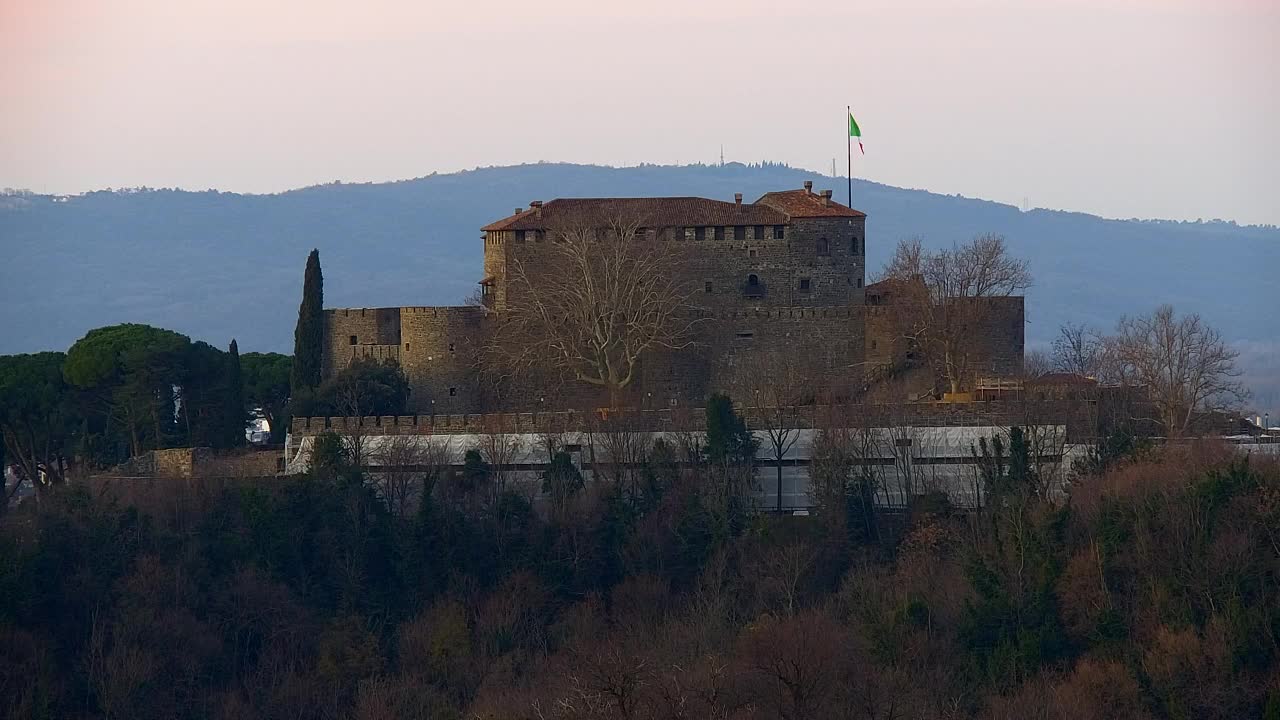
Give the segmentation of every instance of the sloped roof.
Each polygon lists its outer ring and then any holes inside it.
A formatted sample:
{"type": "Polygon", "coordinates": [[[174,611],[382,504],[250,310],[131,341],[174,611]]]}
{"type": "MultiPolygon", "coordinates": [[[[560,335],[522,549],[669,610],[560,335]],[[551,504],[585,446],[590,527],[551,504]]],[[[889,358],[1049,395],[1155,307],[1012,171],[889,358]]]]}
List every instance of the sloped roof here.
{"type": "Polygon", "coordinates": [[[483,227],[481,231],[516,230],[531,230],[574,227],[600,227],[617,220],[635,222],[647,227],[681,227],[786,224],[788,217],[772,206],[757,204],[740,204],[695,197],[660,197],[656,198],[573,198],[548,201],[541,207],[541,216],[533,209],[528,209],[483,227]]]}
{"type": "Polygon", "coordinates": [[[822,195],[804,189],[768,192],[755,203],[771,206],[793,218],[832,217],[866,218],[866,214],[841,204],[832,199],[826,202],[822,195]]]}

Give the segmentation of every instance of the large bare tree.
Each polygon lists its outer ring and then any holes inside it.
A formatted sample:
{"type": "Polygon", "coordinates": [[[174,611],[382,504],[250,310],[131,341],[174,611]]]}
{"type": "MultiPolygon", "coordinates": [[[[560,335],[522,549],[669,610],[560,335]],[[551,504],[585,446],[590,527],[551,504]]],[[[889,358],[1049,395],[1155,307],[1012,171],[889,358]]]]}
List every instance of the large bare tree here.
{"type": "Polygon", "coordinates": [[[983,234],[964,244],[934,252],[924,249],[918,239],[901,241],[882,275],[882,280],[892,284],[896,317],[901,335],[922,349],[940,377],[946,381],[951,392],[959,392],[972,381],[974,356],[983,343],[975,332],[990,310],[983,299],[1013,296],[1031,286],[1032,278],[1025,262],[1010,255],[1001,235],[983,234]]]}
{"type": "Polygon", "coordinates": [[[509,303],[489,344],[490,354],[510,378],[521,381],[543,372],[605,389],[615,407],[620,392],[632,382],[641,359],[654,350],[688,348],[692,343],[692,329],[697,320],[690,286],[683,271],[684,243],[643,232],[641,220],[612,218],[600,226],[582,226],[550,231],[551,241],[534,253],[512,256],[508,269],[509,303]]]}
{"type": "Polygon", "coordinates": [[[1196,413],[1229,409],[1233,403],[1247,399],[1248,393],[1244,386],[1235,380],[1241,374],[1234,363],[1239,354],[1224,342],[1219,333],[1195,314],[1177,317],[1171,305],[1163,305],[1148,315],[1122,318],[1118,324],[1116,334],[1107,340],[1107,355],[1114,374],[1121,382],[1144,387],[1166,433],[1171,436],[1185,435],[1189,430],[1196,413]]]}

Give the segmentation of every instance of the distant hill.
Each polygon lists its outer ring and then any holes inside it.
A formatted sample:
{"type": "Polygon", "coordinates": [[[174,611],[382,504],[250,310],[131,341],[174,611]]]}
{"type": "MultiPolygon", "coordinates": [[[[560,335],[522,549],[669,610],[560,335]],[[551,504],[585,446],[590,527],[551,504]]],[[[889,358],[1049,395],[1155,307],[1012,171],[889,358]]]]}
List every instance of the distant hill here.
{"type": "MultiPolygon", "coordinates": [[[[104,191],[66,198],[22,193],[0,196],[0,328],[0,353],[66,348],[92,327],[126,321],[160,324],[223,347],[235,336],[242,350],[290,350],[306,252],[320,248],[327,306],[359,306],[460,304],[481,277],[480,227],[533,200],[557,197],[691,195],[730,199],[739,191],[750,201],[769,190],[800,187],[805,179],[843,199],[845,181],[779,165],[599,167],[563,164],[538,164],[477,170],[390,183],[323,185],[272,195],[164,190],[104,191]]],[[[1280,263],[1280,229],[1231,223],[1110,220],[1079,213],[1020,209],[999,203],[854,181],[854,206],[868,213],[868,264],[873,272],[884,264],[898,238],[918,236],[934,247],[990,231],[1005,234],[1014,253],[1029,260],[1037,282],[1028,295],[1028,343],[1047,344],[1066,320],[1111,328],[1120,314],[1145,312],[1167,301],[1183,312],[1197,311],[1241,348],[1261,407],[1280,407],[1280,321],[1274,308],[1280,263]]]]}

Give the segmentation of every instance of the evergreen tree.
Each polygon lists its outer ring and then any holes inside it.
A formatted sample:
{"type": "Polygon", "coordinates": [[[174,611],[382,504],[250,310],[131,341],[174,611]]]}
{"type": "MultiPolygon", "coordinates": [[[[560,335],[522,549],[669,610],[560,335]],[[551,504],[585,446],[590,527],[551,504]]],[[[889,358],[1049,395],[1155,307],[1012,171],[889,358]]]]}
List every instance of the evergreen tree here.
{"type": "Polygon", "coordinates": [[[313,249],[308,257],[305,270],[303,292],[295,333],[295,341],[291,385],[293,396],[297,397],[302,393],[319,386],[321,378],[321,359],[323,343],[323,278],[317,249],[313,249]]]}
{"type": "Polygon", "coordinates": [[[246,411],[240,359],[237,341],[233,338],[228,351],[225,391],[225,442],[228,447],[235,447],[245,444],[246,411]]]}
{"type": "Polygon", "coordinates": [[[706,413],[706,445],[705,450],[708,460],[714,463],[748,463],[754,461],[758,442],[747,428],[744,421],[734,409],[732,401],[727,395],[716,393],[708,399],[706,413]]]}

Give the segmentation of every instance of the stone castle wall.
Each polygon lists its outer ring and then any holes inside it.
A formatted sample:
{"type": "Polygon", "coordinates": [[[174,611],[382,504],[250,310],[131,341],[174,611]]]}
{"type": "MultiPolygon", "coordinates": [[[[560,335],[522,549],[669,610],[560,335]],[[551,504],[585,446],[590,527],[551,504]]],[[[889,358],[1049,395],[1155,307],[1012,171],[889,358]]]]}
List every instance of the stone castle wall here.
{"type": "MultiPolygon", "coordinates": [[[[617,398],[607,398],[601,389],[578,381],[549,382],[524,377],[515,389],[480,378],[478,354],[496,318],[521,297],[508,278],[512,265],[518,261],[532,274],[557,272],[550,233],[540,231],[490,230],[485,233],[481,307],[417,307],[326,310],[324,374],[328,378],[358,358],[399,363],[412,385],[411,408],[416,413],[469,413],[487,410],[540,410],[544,408],[597,408],[612,404],[641,409],[701,406],[710,392],[723,391],[735,397],[749,396],[761,383],[760,357],[791,353],[812,372],[811,399],[854,397],[864,389],[868,368],[900,360],[908,349],[895,333],[890,312],[865,304],[865,217],[846,216],[793,218],[788,224],[649,228],[648,242],[680,244],[682,273],[699,316],[690,346],[676,350],[655,349],[644,356],[629,387],[617,398]]],[[[991,301],[992,312],[975,332],[981,339],[971,365],[978,374],[1007,374],[1021,369],[1023,338],[1021,297],[991,301]]]]}
{"type": "MultiPolygon", "coordinates": [[[[418,415],[355,418],[333,417],[293,418],[290,431],[293,441],[326,433],[349,434],[358,430],[363,436],[406,435],[470,435],[492,433],[532,433],[618,431],[673,432],[700,432],[707,426],[704,406],[606,413],[565,411],[418,415]]],[[[1066,426],[1069,442],[1085,442],[1093,438],[1096,403],[1088,400],[998,401],[955,403],[936,402],[856,405],[813,405],[796,408],[794,428],[851,427],[944,427],[1038,425],[1057,424],[1066,426]]],[[[738,408],[749,428],[760,429],[768,425],[762,413],[775,411],[748,406],[738,408]]]]}
{"type": "Polygon", "coordinates": [[[324,316],[325,348],[323,362],[325,377],[331,377],[356,360],[367,359],[398,364],[404,371],[411,385],[410,409],[416,412],[467,412],[476,409],[471,369],[485,311],[478,307],[402,307],[398,308],[359,308],[326,310],[324,316]]]}

